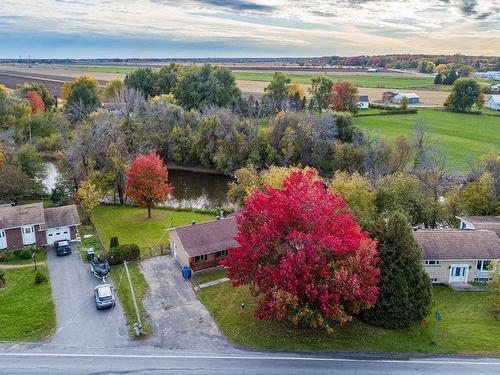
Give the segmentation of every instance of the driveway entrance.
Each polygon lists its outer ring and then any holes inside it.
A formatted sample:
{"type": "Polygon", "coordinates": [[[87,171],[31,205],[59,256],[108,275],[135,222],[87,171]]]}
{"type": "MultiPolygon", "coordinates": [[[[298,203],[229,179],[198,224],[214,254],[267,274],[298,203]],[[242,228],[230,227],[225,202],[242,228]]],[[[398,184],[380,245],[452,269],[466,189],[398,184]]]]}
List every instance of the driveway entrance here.
{"type": "Polygon", "coordinates": [[[153,326],[153,337],[149,340],[157,347],[172,349],[192,349],[196,351],[214,351],[222,349],[227,350],[233,348],[222,336],[217,326],[208,312],[196,296],[189,282],[182,278],[180,268],[172,256],[166,255],[149,259],[141,263],[146,280],[150,287],[150,292],[144,300],[145,307],[150,316],[153,326]]]}
{"type": "Polygon", "coordinates": [[[108,348],[124,346],[128,341],[128,333],[122,307],[118,299],[114,309],[97,311],[93,294],[93,288],[102,282],[90,273],[89,266],[82,261],[76,244],[72,244],[72,254],[65,256],[57,257],[53,248],[48,249],[48,264],[53,297],[56,306],[57,324],[56,334],[50,339],[48,343],[64,347],[97,348],[108,348]]]}

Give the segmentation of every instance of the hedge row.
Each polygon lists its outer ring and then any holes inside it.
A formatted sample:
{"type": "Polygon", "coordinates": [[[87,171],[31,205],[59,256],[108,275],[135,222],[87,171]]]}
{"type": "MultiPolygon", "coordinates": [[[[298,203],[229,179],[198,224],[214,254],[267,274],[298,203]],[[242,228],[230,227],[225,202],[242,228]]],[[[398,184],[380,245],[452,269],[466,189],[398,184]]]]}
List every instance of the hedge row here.
{"type": "Polygon", "coordinates": [[[108,261],[110,265],[115,265],[123,263],[125,261],[134,261],[140,258],[140,249],[138,245],[134,244],[126,244],[116,247],[112,248],[106,252],[105,256],[108,261]]]}
{"type": "Polygon", "coordinates": [[[376,113],[370,113],[357,115],[357,117],[377,116],[390,115],[410,114],[414,114],[418,113],[418,109],[412,108],[413,109],[408,109],[404,110],[400,109],[401,110],[393,110],[384,112],[376,113]]]}

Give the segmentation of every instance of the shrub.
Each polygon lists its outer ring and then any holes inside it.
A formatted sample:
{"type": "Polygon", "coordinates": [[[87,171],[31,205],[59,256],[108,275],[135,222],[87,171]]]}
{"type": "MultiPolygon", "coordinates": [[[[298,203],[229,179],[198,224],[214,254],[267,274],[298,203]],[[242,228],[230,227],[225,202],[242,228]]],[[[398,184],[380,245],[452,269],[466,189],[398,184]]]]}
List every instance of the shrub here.
{"type": "Polygon", "coordinates": [[[25,248],[21,250],[19,256],[22,259],[30,259],[32,255],[32,248],[25,248]]]}
{"type": "Polygon", "coordinates": [[[35,284],[39,284],[44,283],[48,281],[48,279],[46,275],[40,271],[37,271],[35,277],[35,284]]]}
{"type": "Polygon", "coordinates": [[[110,242],[110,249],[114,248],[119,247],[119,242],[118,237],[114,236],[115,237],[111,237],[110,242]]]}
{"type": "Polygon", "coordinates": [[[20,258],[21,250],[22,249],[17,249],[19,250],[14,250],[13,253],[15,257],[20,258]]]}
{"type": "Polygon", "coordinates": [[[123,263],[125,261],[132,261],[137,260],[140,256],[140,249],[138,245],[134,244],[125,244],[120,246],[112,248],[106,253],[106,257],[111,265],[115,265],[123,263]]]}

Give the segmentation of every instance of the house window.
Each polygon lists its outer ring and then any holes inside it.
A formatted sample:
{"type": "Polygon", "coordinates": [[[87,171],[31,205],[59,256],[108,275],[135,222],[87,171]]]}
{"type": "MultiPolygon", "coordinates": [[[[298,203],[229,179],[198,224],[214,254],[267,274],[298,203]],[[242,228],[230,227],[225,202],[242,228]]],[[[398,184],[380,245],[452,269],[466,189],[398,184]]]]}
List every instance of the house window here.
{"type": "Polygon", "coordinates": [[[488,267],[490,265],[491,261],[489,260],[480,260],[476,262],[478,263],[477,264],[476,269],[479,271],[487,271],[489,270],[488,267]]]}
{"type": "Polygon", "coordinates": [[[429,266],[438,266],[440,265],[440,261],[438,260],[425,260],[424,263],[424,265],[429,266]]]}
{"type": "Polygon", "coordinates": [[[205,254],[203,255],[197,256],[194,258],[195,262],[195,263],[206,262],[207,260],[207,255],[205,254]]]}
{"type": "Polygon", "coordinates": [[[490,281],[492,279],[485,277],[476,277],[475,279],[474,277],[474,282],[479,283],[486,283],[490,281]]]}
{"type": "Polygon", "coordinates": [[[431,281],[433,284],[438,283],[438,278],[434,277],[430,279],[432,280],[431,281]]]}
{"type": "Polygon", "coordinates": [[[227,249],[225,250],[219,251],[216,253],[216,257],[218,258],[222,258],[227,256],[228,255],[228,251],[227,249]]]}

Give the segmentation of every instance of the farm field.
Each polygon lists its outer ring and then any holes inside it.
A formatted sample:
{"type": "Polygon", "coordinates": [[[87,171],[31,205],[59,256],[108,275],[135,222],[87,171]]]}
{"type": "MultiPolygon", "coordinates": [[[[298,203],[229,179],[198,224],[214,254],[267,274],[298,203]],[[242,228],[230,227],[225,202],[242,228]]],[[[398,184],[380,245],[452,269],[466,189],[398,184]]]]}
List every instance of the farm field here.
{"type": "Polygon", "coordinates": [[[331,350],[354,351],[387,352],[485,354],[496,355],[500,354],[500,337],[497,333],[500,328],[500,322],[495,320],[489,309],[488,292],[456,292],[445,286],[433,286],[433,304],[432,311],[439,310],[443,318],[437,327],[432,314],[422,323],[408,329],[390,330],[370,326],[355,318],[343,326],[334,328],[333,334],[329,335],[320,329],[316,330],[294,327],[287,323],[273,320],[266,321],[255,319],[253,313],[258,301],[251,294],[247,286],[233,288],[230,282],[201,289],[198,294],[202,302],[211,314],[224,335],[233,342],[244,347],[261,348],[277,350],[331,350]],[[245,303],[245,309],[241,309],[241,303],[245,303]]]}
{"type": "Polygon", "coordinates": [[[392,141],[399,135],[403,135],[412,140],[414,136],[415,123],[419,120],[423,121],[429,142],[439,151],[447,157],[448,166],[456,172],[464,172],[470,169],[471,165],[479,160],[480,156],[494,150],[498,151],[500,147],[500,117],[487,114],[478,115],[453,113],[435,109],[420,109],[418,114],[356,117],[355,124],[366,133],[376,136],[385,137],[392,141]]]}

